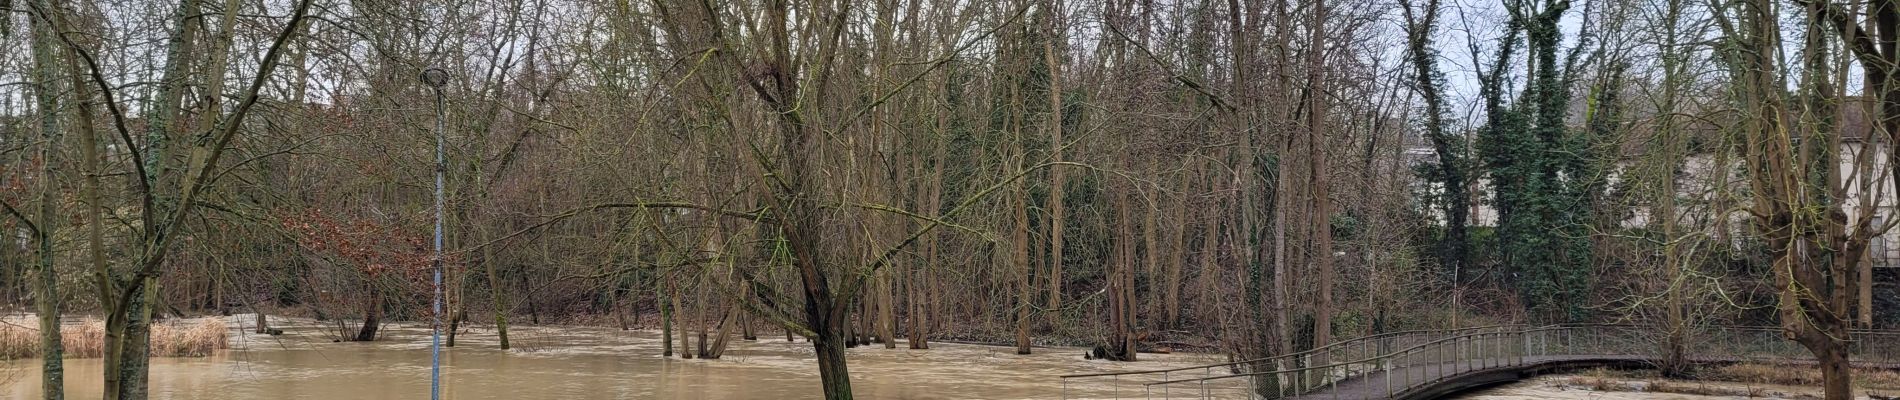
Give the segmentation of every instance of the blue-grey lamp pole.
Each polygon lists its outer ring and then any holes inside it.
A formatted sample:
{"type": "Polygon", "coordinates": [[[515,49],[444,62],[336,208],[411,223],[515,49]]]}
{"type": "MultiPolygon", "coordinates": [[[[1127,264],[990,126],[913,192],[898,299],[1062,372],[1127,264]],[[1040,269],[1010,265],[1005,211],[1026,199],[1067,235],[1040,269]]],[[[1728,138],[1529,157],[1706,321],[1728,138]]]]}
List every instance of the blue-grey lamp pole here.
{"type": "Polygon", "coordinates": [[[437,120],[435,131],[436,136],[434,177],[435,185],[434,205],[435,209],[435,217],[433,244],[433,276],[434,290],[431,352],[432,357],[430,391],[430,399],[441,400],[441,349],[440,342],[443,293],[444,193],[444,185],[446,165],[444,151],[444,131],[445,109],[442,89],[450,77],[447,71],[438,67],[428,67],[422,72],[420,77],[423,83],[431,87],[435,95],[437,120]]]}

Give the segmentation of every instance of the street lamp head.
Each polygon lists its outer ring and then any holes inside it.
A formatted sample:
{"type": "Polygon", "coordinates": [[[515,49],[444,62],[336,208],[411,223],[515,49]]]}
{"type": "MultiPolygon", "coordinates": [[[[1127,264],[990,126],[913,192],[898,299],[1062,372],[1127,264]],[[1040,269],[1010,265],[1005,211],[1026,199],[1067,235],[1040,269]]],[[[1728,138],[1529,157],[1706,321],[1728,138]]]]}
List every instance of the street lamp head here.
{"type": "Polygon", "coordinates": [[[420,74],[420,78],[423,83],[433,88],[441,88],[447,84],[450,76],[448,72],[443,68],[431,66],[424,69],[420,74]]]}

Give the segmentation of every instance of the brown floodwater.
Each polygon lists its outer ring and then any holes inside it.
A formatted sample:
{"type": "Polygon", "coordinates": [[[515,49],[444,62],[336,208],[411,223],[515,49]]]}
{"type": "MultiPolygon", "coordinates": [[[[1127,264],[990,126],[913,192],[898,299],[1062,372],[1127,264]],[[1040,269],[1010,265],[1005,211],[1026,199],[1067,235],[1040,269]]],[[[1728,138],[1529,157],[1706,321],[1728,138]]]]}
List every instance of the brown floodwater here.
{"type": "MultiPolygon", "coordinates": [[[[484,329],[458,337],[458,347],[444,350],[444,394],[450,399],[796,399],[821,397],[810,344],[765,336],[755,343],[734,339],[723,359],[713,360],[662,358],[660,332],[586,327],[523,326],[510,329],[513,351],[501,352],[491,331],[484,329]]],[[[287,329],[284,336],[255,335],[238,327],[252,316],[229,317],[231,349],[207,358],[153,358],[150,388],[153,399],[414,399],[428,396],[430,360],[427,324],[387,325],[383,340],[369,343],[334,343],[324,329],[310,321],[272,321],[274,327],[287,329]]],[[[1142,355],[1142,362],[1127,363],[1083,360],[1081,348],[1039,348],[1035,355],[1020,356],[1010,347],[933,343],[930,350],[910,350],[900,341],[898,349],[884,349],[881,344],[847,350],[854,391],[862,399],[1053,399],[1062,397],[1064,389],[1056,377],[1063,374],[1177,367],[1222,361],[1218,356],[1199,354],[1142,355]]],[[[39,359],[0,361],[0,399],[36,399],[40,393],[39,359]]],[[[66,361],[68,398],[88,399],[102,396],[100,359],[70,359],[66,361]]],[[[1111,398],[1115,392],[1068,387],[1069,398],[1111,398]]]]}

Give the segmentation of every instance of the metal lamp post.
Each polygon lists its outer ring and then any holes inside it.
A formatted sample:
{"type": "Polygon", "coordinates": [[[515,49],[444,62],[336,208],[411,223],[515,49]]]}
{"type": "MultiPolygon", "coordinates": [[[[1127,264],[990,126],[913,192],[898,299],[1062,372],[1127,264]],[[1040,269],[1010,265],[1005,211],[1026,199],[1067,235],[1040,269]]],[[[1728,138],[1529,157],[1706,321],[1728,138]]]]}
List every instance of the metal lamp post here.
{"type": "Polygon", "coordinates": [[[435,95],[437,123],[435,129],[436,142],[435,151],[436,162],[434,170],[435,192],[434,198],[435,216],[433,243],[433,275],[434,291],[431,348],[431,368],[430,399],[441,400],[441,348],[440,344],[443,291],[444,187],[446,165],[445,158],[444,130],[445,110],[442,87],[446,85],[450,77],[449,73],[443,68],[431,66],[423,70],[420,75],[421,81],[432,89],[435,95]]]}

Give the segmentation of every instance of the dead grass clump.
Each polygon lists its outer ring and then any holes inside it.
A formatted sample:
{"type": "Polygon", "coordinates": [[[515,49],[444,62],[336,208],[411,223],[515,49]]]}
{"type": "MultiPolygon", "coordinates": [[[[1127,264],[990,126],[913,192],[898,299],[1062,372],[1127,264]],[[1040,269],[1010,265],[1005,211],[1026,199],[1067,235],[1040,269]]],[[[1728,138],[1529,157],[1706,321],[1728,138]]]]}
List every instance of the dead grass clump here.
{"type": "Polygon", "coordinates": [[[1648,391],[1652,392],[1709,396],[1720,396],[1741,394],[1750,392],[1748,388],[1730,389],[1724,389],[1701,383],[1680,383],[1665,381],[1653,381],[1648,386],[1648,391]]]}
{"type": "Polygon", "coordinates": [[[10,322],[0,323],[0,360],[36,357],[39,345],[38,334],[37,330],[26,329],[10,322]]]}
{"type": "Polygon", "coordinates": [[[61,328],[64,356],[71,358],[95,358],[103,356],[105,332],[104,323],[98,320],[86,319],[77,326],[67,325],[61,328]]]}
{"type": "Polygon", "coordinates": [[[1880,369],[1863,369],[1855,371],[1855,380],[1868,387],[1892,389],[1900,389],[1900,371],[1880,369]]]}
{"type": "Polygon", "coordinates": [[[1642,389],[1634,384],[1610,377],[1598,375],[1592,376],[1586,374],[1585,376],[1572,377],[1559,381],[1560,386],[1568,386],[1582,388],[1594,391],[1602,392],[1621,391],[1639,391],[1642,389]]]}
{"type": "Polygon", "coordinates": [[[1739,382],[1758,383],[1795,386],[1813,386],[1822,384],[1822,375],[1818,369],[1806,367],[1747,363],[1728,365],[1713,369],[1706,372],[1703,377],[1707,379],[1739,382]]]}
{"type": "MultiPolygon", "coordinates": [[[[191,321],[170,321],[156,324],[152,327],[149,354],[155,357],[201,357],[211,355],[215,350],[228,348],[228,340],[225,333],[227,327],[222,319],[207,318],[191,321]]],[[[65,358],[94,358],[103,356],[105,337],[105,330],[103,321],[89,319],[80,323],[63,326],[61,330],[65,358]]],[[[40,356],[39,332],[37,328],[12,324],[0,324],[0,359],[36,358],[40,356]]]]}
{"type": "Polygon", "coordinates": [[[1639,370],[1619,369],[1605,368],[1600,367],[1584,370],[1578,374],[1590,377],[1612,379],[1644,379],[1659,378],[1660,376],[1656,371],[1650,370],[1639,370]]]}
{"type": "MultiPolygon", "coordinates": [[[[1713,369],[1704,375],[1705,379],[1794,386],[1819,386],[1823,384],[1823,374],[1816,368],[1809,366],[1744,363],[1729,365],[1713,369]]],[[[1851,374],[1858,387],[1900,389],[1900,371],[1880,369],[1857,368],[1851,374]]]]}
{"type": "Polygon", "coordinates": [[[223,320],[215,318],[205,318],[197,321],[155,325],[152,332],[151,355],[159,357],[202,357],[211,355],[215,350],[228,348],[227,328],[223,320]]]}

